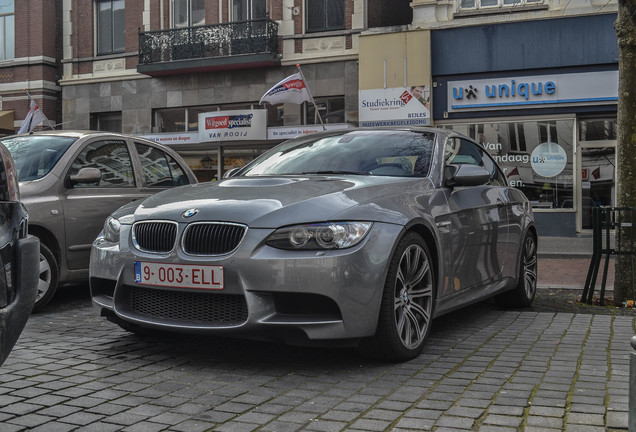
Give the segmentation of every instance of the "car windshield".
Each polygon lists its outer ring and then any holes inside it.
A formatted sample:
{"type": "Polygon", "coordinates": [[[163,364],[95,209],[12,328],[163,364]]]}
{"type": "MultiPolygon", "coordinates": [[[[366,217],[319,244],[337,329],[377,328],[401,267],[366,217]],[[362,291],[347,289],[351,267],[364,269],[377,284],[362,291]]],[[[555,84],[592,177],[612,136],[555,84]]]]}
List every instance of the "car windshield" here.
{"type": "Polygon", "coordinates": [[[55,165],[77,138],[73,137],[57,136],[40,136],[30,135],[12,137],[1,141],[7,148],[10,152],[15,162],[17,172],[19,181],[27,181],[36,180],[46,175],[55,165]]]}
{"type": "Polygon", "coordinates": [[[366,131],[338,131],[327,135],[321,134],[299,138],[283,143],[267,152],[236,174],[247,176],[272,175],[345,174],[414,177],[423,177],[428,175],[435,134],[429,132],[364,130],[366,131]]]}

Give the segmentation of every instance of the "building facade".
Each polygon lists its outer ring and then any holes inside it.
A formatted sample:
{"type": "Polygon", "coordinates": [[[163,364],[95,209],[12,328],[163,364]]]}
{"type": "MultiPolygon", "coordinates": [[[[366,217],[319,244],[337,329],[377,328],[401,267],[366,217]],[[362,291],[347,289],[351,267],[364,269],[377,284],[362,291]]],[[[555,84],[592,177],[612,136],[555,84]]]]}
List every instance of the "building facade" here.
{"type": "Polygon", "coordinates": [[[412,13],[407,1],[391,2],[398,13],[387,19],[387,1],[374,2],[370,10],[366,0],[330,0],[306,2],[299,0],[64,0],[64,51],[62,80],[64,128],[113,130],[150,137],[173,147],[183,155],[201,180],[219,178],[227,169],[244,164],[259,154],[288,137],[321,129],[333,127],[357,126],[358,86],[358,35],[369,26],[411,21],[412,13]],[[264,93],[280,80],[298,71],[299,64],[316,104],[258,104],[264,93]],[[232,130],[219,126],[223,122],[209,120],[207,130],[203,119],[249,119],[249,127],[232,130]]]}
{"type": "Polygon", "coordinates": [[[29,94],[47,117],[43,127],[54,127],[61,122],[61,89],[57,81],[61,75],[61,39],[59,38],[61,26],[61,3],[53,0],[3,0],[0,6],[0,134],[11,134],[18,130],[29,109],[29,94]]]}
{"type": "Polygon", "coordinates": [[[419,117],[407,109],[411,101],[396,109],[401,94],[419,85],[426,90],[430,119],[424,123],[455,129],[481,142],[502,166],[511,184],[524,192],[532,202],[541,235],[571,236],[591,228],[593,207],[615,205],[616,151],[616,115],[618,96],[618,49],[613,24],[616,18],[616,3],[607,1],[596,3],[517,0],[464,0],[457,2],[416,1],[412,3],[414,15],[412,24],[406,29],[364,32],[360,38],[360,98],[359,115],[362,125],[389,124],[419,124],[419,117]],[[412,69],[411,65],[421,63],[421,57],[429,59],[429,64],[412,69]],[[377,110],[384,112],[385,121],[378,121],[377,110]]]}

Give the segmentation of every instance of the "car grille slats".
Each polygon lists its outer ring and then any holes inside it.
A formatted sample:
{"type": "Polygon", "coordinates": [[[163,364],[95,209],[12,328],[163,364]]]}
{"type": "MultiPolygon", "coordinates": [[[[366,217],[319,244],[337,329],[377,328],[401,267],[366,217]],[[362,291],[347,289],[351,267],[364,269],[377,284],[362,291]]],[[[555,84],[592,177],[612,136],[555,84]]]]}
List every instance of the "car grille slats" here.
{"type": "Polygon", "coordinates": [[[247,304],[244,295],[217,294],[181,291],[173,291],[131,286],[127,286],[128,296],[126,309],[133,313],[148,318],[157,318],[167,322],[178,323],[189,323],[194,322],[214,326],[232,326],[242,324],[247,320],[248,314],[247,304]]]}
{"type": "Polygon", "coordinates": [[[183,245],[184,252],[193,255],[219,255],[231,252],[237,248],[245,233],[245,227],[240,225],[221,223],[195,223],[188,226],[184,234],[183,245]]]}
{"type": "MultiPolygon", "coordinates": [[[[183,235],[182,247],[184,252],[190,255],[210,256],[227,254],[235,250],[243,239],[247,228],[243,225],[218,222],[196,222],[187,226],[183,235]]],[[[136,223],[133,227],[133,242],[136,248],[145,252],[158,253],[167,253],[172,251],[177,240],[177,223],[169,221],[145,221],[136,223]]]]}
{"type": "Polygon", "coordinates": [[[176,240],[177,230],[177,224],[169,222],[156,222],[143,222],[135,224],[133,228],[135,246],[141,250],[150,252],[161,253],[165,253],[170,252],[173,248],[176,240]]]}

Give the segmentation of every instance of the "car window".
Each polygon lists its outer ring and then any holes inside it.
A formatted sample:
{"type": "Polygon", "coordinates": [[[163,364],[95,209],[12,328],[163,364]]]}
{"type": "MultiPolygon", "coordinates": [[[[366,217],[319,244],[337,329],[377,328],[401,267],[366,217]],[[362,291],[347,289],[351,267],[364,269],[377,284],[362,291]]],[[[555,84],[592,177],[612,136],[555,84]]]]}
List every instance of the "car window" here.
{"type": "Polygon", "coordinates": [[[63,155],[77,139],[73,137],[55,136],[44,136],[30,135],[28,136],[20,136],[4,139],[1,141],[10,152],[15,163],[19,181],[30,181],[39,179],[49,173],[63,155]]]}
{"type": "Polygon", "coordinates": [[[74,188],[97,187],[103,188],[122,187],[135,187],[134,177],[130,155],[125,142],[118,140],[105,140],[90,143],[86,145],[74,161],[69,172],[69,176],[77,174],[80,169],[88,167],[98,168],[102,174],[100,182],[92,184],[76,184],[74,188]]]}
{"type": "Polygon", "coordinates": [[[170,187],[188,184],[189,181],[183,169],[170,155],[155,147],[136,142],[135,146],[139,156],[142,166],[146,184],[149,187],[170,187]]]}
{"type": "Polygon", "coordinates": [[[240,171],[238,175],[254,176],[259,175],[352,174],[385,176],[423,177],[428,175],[435,136],[431,133],[397,131],[342,131],[299,138],[283,143],[262,155],[249,165],[240,171]]]}
{"type": "Polygon", "coordinates": [[[485,168],[490,174],[490,179],[489,184],[499,186],[506,186],[506,181],[502,172],[485,150],[469,141],[457,138],[447,140],[445,152],[447,163],[456,165],[467,164],[481,166],[485,168]]]}

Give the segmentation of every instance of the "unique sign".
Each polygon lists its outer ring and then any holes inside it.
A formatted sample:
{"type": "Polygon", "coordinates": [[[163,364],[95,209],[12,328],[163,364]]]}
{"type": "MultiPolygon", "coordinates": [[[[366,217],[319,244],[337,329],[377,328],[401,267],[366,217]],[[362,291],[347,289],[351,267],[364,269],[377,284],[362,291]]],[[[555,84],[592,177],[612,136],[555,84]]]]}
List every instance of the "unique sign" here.
{"type": "Polygon", "coordinates": [[[449,81],[447,90],[448,112],[471,111],[479,110],[532,108],[550,106],[581,104],[599,104],[618,103],[618,70],[608,71],[565,74],[558,74],[516,77],[454,81],[449,81]]]}

